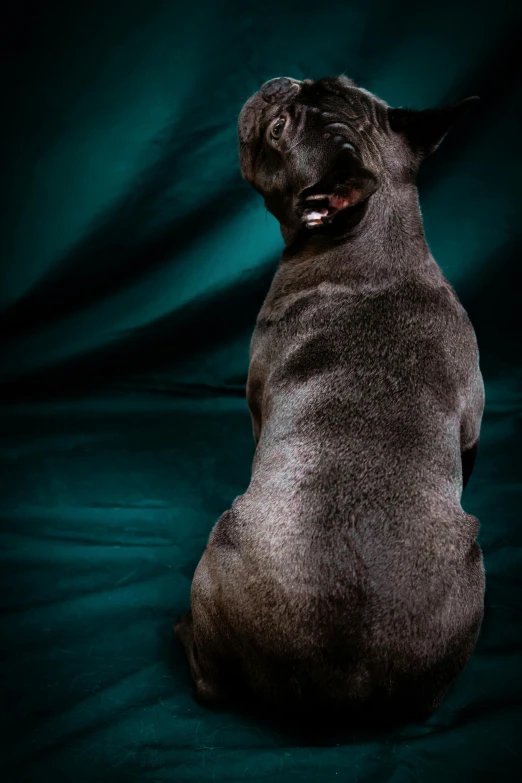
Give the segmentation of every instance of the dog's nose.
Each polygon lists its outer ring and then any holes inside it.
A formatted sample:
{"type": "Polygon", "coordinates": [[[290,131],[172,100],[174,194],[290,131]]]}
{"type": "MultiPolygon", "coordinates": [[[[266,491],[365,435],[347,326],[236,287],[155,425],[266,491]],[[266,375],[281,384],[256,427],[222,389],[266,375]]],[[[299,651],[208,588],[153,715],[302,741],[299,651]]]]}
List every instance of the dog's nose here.
{"type": "Polygon", "coordinates": [[[263,100],[269,103],[274,103],[286,95],[292,90],[299,89],[300,81],[286,77],[277,77],[268,81],[261,86],[260,91],[263,100]]]}

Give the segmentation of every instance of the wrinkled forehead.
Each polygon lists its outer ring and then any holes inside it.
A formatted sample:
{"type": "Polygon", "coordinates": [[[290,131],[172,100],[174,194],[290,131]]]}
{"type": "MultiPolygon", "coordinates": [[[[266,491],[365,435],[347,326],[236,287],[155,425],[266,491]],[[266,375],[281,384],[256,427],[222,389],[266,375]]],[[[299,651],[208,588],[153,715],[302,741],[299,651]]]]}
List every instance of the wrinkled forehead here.
{"type": "Polygon", "coordinates": [[[367,91],[358,87],[346,76],[327,78],[315,82],[311,80],[299,81],[285,77],[271,80],[263,85],[245,104],[239,118],[239,138],[242,143],[253,141],[261,135],[267,123],[278,115],[283,109],[290,111],[295,107],[302,107],[332,115],[359,128],[369,125],[385,127],[387,105],[367,91]]]}

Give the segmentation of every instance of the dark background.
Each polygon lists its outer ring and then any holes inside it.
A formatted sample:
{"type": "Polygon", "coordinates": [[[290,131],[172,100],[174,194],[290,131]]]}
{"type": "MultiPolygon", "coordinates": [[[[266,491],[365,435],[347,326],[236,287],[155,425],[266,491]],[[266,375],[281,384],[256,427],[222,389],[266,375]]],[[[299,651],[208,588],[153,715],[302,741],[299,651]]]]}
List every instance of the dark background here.
{"type": "Polygon", "coordinates": [[[520,323],[522,66],[520,43],[522,5],[506,0],[419,2],[370,1],[257,3],[80,0],[74,3],[7,3],[1,10],[0,125],[1,160],[0,221],[2,369],[0,551],[4,779],[11,781],[165,781],[234,780],[394,782],[516,780],[521,769],[522,664],[521,381],[520,323]],[[482,103],[446,140],[421,173],[420,194],[429,246],[470,313],[478,335],[487,399],[479,461],[462,504],[479,518],[488,579],[486,615],[477,651],[441,708],[428,721],[385,734],[343,736],[328,746],[310,746],[279,728],[231,713],[212,713],[193,702],[187,666],[171,635],[172,621],[188,607],[191,577],[214,521],[248,483],[254,446],[244,395],[250,334],[282,246],[277,224],[238,175],[236,121],[242,102],[266,79],[281,75],[318,78],[343,72],[392,104],[426,109],[478,93],[482,103]]]}

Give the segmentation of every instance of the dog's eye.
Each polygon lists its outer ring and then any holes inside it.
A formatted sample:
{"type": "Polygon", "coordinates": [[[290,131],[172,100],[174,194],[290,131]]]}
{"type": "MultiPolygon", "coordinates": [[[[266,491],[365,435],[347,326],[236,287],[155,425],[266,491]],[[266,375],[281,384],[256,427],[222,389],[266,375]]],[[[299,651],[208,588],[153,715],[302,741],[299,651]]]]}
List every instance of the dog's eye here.
{"type": "Polygon", "coordinates": [[[277,140],[281,138],[286,122],[285,117],[280,117],[273,122],[270,128],[270,135],[273,140],[277,140]]]}

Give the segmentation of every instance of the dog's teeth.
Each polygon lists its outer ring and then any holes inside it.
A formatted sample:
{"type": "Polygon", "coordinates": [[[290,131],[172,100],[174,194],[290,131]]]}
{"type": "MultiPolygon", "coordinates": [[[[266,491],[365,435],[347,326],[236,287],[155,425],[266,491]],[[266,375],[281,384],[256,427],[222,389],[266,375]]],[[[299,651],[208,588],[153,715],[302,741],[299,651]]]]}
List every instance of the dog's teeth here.
{"type": "Polygon", "coordinates": [[[306,199],[306,201],[317,200],[324,200],[328,198],[328,194],[311,194],[313,195],[309,195],[306,199]]]}
{"type": "Polygon", "coordinates": [[[328,215],[328,209],[318,211],[307,211],[304,216],[307,222],[315,221],[316,222],[321,222],[322,218],[328,215]]]}

